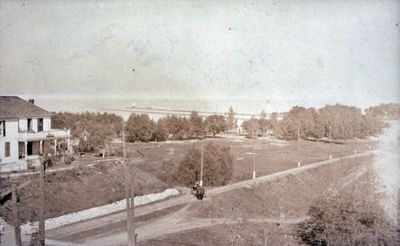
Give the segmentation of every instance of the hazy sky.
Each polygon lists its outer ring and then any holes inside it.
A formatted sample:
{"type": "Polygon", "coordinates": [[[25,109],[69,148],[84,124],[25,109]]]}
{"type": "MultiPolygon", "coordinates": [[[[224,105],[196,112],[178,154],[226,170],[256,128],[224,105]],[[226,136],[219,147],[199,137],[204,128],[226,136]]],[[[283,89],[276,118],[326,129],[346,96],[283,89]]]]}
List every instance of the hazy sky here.
{"type": "Polygon", "coordinates": [[[79,98],[166,99],[260,99],[301,101],[331,103],[339,102],[363,107],[383,102],[400,102],[400,1],[316,1],[141,1],[67,1],[0,1],[0,94],[33,96],[40,98],[73,96],[79,98]]]}

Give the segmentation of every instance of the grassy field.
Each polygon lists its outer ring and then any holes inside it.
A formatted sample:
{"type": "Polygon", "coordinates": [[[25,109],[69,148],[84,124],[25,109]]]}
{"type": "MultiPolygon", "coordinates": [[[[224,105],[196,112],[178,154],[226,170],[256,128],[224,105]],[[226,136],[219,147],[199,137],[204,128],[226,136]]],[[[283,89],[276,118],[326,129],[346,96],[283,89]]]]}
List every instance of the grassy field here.
{"type": "MultiPolygon", "coordinates": [[[[255,153],[255,163],[257,176],[264,175],[296,167],[298,158],[303,165],[329,159],[329,155],[332,154],[333,158],[353,154],[355,149],[359,152],[368,150],[370,143],[373,147],[373,144],[363,140],[357,140],[353,143],[344,145],[340,144],[330,144],[318,142],[305,141],[301,141],[299,145],[299,153],[297,150],[298,143],[294,141],[288,141],[278,140],[271,137],[256,139],[254,145],[255,153]]],[[[153,174],[160,169],[162,161],[170,159],[176,166],[190,147],[200,148],[200,141],[182,141],[177,143],[169,142],[156,144],[152,143],[142,144],[144,143],[134,143],[127,145],[132,155],[137,150],[144,154],[146,162],[139,167],[145,171],[153,174]]],[[[245,138],[216,138],[204,140],[230,147],[233,157],[233,177],[232,182],[251,178],[253,169],[252,140],[245,138]]]]}
{"type": "Polygon", "coordinates": [[[350,160],[344,160],[334,164],[310,170],[306,172],[296,175],[290,175],[282,178],[251,189],[244,188],[224,193],[216,197],[210,198],[202,202],[194,203],[191,208],[193,216],[203,218],[219,218],[223,217],[234,218],[242,217],[243,218],[272,217],[279,218],[282,212],[287,218],[305,216],[310,205],[312,204],[313,200],[318,198],[322,193],[331,188],[337,188],[347,175],[356,172],[364,165],[369,165],[372,161],[372,157],[368,156],[350,160]]]}

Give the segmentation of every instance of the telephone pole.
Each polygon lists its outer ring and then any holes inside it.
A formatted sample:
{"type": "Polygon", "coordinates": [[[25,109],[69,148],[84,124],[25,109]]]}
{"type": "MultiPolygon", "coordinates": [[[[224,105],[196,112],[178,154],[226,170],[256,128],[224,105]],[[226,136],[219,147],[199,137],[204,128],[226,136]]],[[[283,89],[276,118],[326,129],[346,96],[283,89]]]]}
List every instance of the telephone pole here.
{"type": "Polygon", "coordinates": [[[128,163],[125,137],[125,133],[123,130],[122,134],[123,152],[123,159],[125,167],[125,190],[127,209],[126,207],[127,215],[127,230],[128,246],[136,246],[135,224],[134,221],[134,187],[132,175],[132,164],[128,163]]]}
{"type": "Polygon", "coordinates": [[[369,130],[367,127],[367,137],[368,145],[368,149],[369,149],[373,148],[371,146],[370,137],[369,130]]]}
{"type": "Polygon", "coordinates": [[[253,160],[253,171],[252,178],[255,179],[256,177],[255,162],[255,153],[254,138],[254,130],[253,128],[252,135],[252,144],[253,160]]]}
{"type": "Polygon", "coordinates": [[[201,161],[200,176],[200,180],[199,185],[202,186],[203,186],[203,159],[204,161],[203,152],[203,142],[201,139],[201,161]]]}
{"type": "Polygon", "coordinates": [[[14,223],[13,221],[14,226],[15,240],[15,242],[17,246],[21,246],[22,244],[21,238],[20,223],[19,211],[18,209],[17,186],[16,184],[12,184],[12,193],[13,211],[13,215],[14,223]]]}
{"type": "Polygon", "coordinates": [[[329,159],[332,160],[332,127],[330,124],[329,129],[329,139],[330,141],[329,146],[329,150],[330,156],[329,154],[329,159]]]}
{"type": "Polygon", "coordinates": [[[297,134],[297,148],[298,162],[297,164],[299,168],[301,166],[300,155],[300,141],[299,143],[300,139],[300,130],[298,127],[297,134]]]}
{"type": "Polygon", "coordinates": [[[133,163],[129,164],[127,165],[129,165],[130,191],[130,224],[131,222],[130,229],[131,229],[130,234],[131,238],[133,238],[132,243],[132,244],[128,246],[135,246],[136,244],[135,220],[135,216],[134,205],[135,207],[134,199],[134,195],[135,191],[133,173],[133,163]]]}
{"type": "Polygon", "coordinates": [[[40,177],[39,183],[40,181],[39,187],[40,199],[39,218],[39,245],[45,245],[45,181],[44,183],[45,175],[45,164],[41,158],[40,160],[40,167],[39,169],[40,173],[39,177],[40,177]]]}

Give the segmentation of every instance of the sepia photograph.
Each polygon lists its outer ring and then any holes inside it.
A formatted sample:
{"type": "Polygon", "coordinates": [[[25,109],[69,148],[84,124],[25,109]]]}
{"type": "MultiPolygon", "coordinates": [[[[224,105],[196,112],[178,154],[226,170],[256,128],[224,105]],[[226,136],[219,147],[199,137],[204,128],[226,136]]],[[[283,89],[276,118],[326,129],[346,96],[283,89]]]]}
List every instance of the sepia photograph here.
{"type": "Polygon", "coordinates": [[[79,246],[290,246],[294,245],[329,246],[396,246],[400,243],[400,1],[394,0],[126,0],[0,0],[0,246],[79,246]]]}

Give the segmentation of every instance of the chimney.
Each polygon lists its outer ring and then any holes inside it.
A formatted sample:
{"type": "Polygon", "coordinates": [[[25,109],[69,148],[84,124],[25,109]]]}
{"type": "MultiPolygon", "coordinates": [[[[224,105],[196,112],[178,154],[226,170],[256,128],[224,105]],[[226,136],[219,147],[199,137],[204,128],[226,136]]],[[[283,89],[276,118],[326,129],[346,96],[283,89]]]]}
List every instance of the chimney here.
{"type": "Polygon", "coordinates": [[[29,101],[28,99],[29,103],[34,104],[34,99],[29,99],[29,101]]]}

